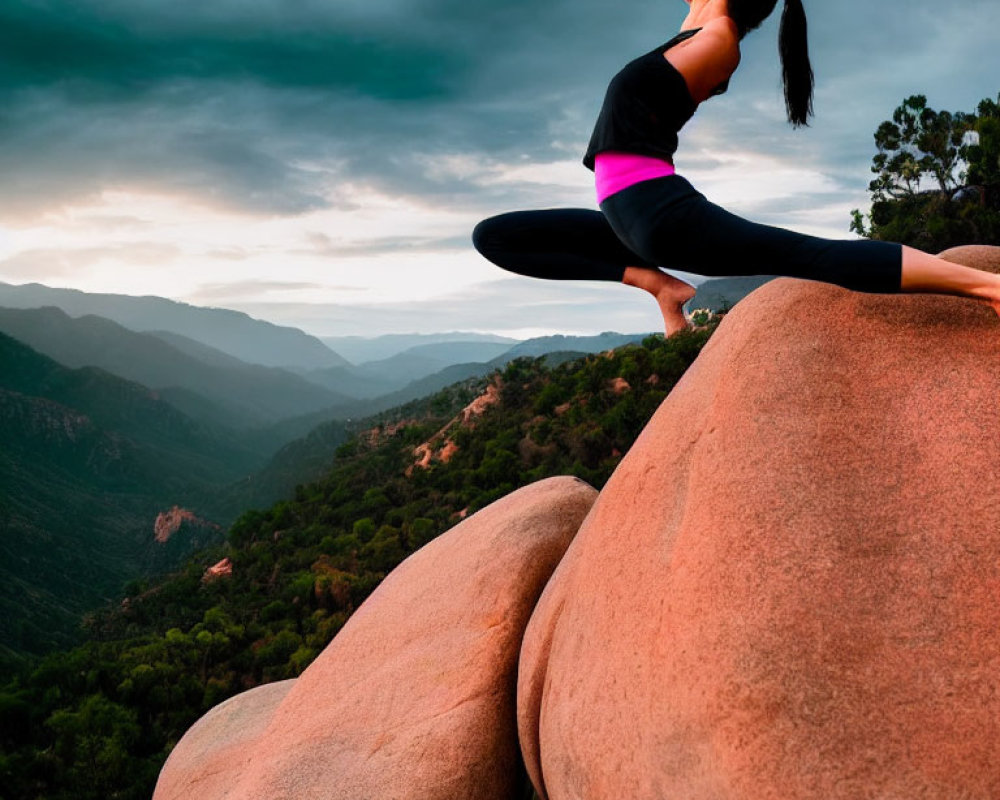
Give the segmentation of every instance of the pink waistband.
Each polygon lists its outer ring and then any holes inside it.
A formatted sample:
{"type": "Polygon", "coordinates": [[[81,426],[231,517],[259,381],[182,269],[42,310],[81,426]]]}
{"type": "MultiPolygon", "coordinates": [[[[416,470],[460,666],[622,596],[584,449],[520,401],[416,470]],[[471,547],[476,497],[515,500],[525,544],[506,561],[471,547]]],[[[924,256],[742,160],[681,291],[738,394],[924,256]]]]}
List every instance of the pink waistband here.
{"type": "Polygon", "coordinates": [[[597,200],[599,204],[606,198],[636,183],[675,174],[675,167],[669,162],[658,158],[629,153],[611,151],[597,154],[595,158],[595,179],[597,194],[597,200]]]}

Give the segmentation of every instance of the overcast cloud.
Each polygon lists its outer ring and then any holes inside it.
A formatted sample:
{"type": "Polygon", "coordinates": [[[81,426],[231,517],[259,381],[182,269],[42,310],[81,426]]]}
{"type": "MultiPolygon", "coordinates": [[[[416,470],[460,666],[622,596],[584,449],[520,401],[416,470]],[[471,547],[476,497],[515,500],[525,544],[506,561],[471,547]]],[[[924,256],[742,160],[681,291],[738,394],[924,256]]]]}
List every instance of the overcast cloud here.
{"type": "MultiPolygon", "coordinates": [[[[656,307],[622,287],[542,282],[507,276],[478,257],[467,239],[477,219],[509,209],[593,205],[591,176],[579,162],[608,79],[623,62],[671,37],[687,10],[682,0],[619,3],[591,0],[314,0],[4,0],[0,16],[0,280],[169,297],[239,309],[325,335],[464,329],[583,332],[656,329],[656,307]]],[[[744,61],[727,94],[704,105],[683,133],[677,168],[714,200],[756,220],[846,238],[850,208],[865,206],[874,130],[906,96],[923,92],[933,108],[968,111],[1000,90],[1000,7],[995,0],[843,0],[835,3],[806,0],[817,85],[815,123],[797,132],[784,123],[776,51],[776,16],[744,42],[744,61]]]]}

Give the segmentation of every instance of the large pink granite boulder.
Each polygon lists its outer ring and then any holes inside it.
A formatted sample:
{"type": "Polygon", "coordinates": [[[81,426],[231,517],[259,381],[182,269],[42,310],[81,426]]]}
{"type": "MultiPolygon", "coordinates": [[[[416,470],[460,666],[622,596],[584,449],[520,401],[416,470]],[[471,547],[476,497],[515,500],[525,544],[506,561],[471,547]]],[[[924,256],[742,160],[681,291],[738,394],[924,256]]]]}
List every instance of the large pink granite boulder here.
{"type": "Polygon", "coordinates": [[[181,740],[161,774],[154,800],[237,798],[247,800],[506,800],[516,792],[522,774],[516,730],[515,693],[517,661],[522,635],[541,590],[597,497],[595,490],[576,478],[564,477],[541,481],[515,492],[476,513],[408,558],[384,580],[314,663],[287,689],[276,690],[254,711],[251,692],[214,709],[181,740]],[[231,729],[245,716],[251,720],[247,732],[231,729]],[[205,739],[208,733],[219,737],[219,747],[213,751],[205,739]],[[227,706],[243,715],[227,715],[227,706]]]}
{"type": "Polygon", "coordinates": [[[541,795],[552,800],[777,800],[887,798],[1000,798],[1000,319],[985,303],[947,295],[867,295],[816,282],[777,279],[737,304],[660,408],[604,489],[540,599],[525,636],[518,688],[519,726],[527,766],[541,795]]]}

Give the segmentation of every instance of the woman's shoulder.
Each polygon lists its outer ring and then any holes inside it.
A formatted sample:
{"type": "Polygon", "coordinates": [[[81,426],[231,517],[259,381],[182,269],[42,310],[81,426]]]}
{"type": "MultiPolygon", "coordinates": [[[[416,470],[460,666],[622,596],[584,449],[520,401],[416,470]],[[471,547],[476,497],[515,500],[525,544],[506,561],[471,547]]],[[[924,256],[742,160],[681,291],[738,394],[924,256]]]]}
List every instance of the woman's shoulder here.
{"type": "Polygon", "coordinates": [[[666,51],[663,55],[685,79],[692,97],[699,104],[714,94],[719,86],[729,79],[740,63],[739,35],[734,22],[728,17],[719,17],[708,22],[695,34],[679,45],[666,51]]]}
{"type": "Polygon", "coordinates": [[[724,15],[713,19],[706,23],[701,29],[704,34],[706,32],[712,35],[718,36],[731,42],[738,45],[739,41],[739,29],[735,22],[731,17],[724,15]]]}
{"type": "Polygon", "coordinates": [[[738,26],[729,16],[723,16],[711,20],[701,27],[697,35],[689,40],[692,47],[697,48],[711,49],[738,62],[740,51],[740,40],[738,26]]]}

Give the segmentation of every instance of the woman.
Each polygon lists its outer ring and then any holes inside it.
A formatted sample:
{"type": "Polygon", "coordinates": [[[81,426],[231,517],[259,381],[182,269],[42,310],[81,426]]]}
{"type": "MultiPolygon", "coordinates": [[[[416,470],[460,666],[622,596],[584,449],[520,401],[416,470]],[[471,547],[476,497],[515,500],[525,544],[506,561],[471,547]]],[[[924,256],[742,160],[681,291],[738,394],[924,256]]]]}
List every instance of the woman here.
{"type": "MultiPolygon", "coordinates": [[[[660,270],[660,266],[706,275],[782,275],[833,283],[853,290],[878,293],[927,292],[971,297],[989,303],[1000,315],[1000,275],[957,265],[903,245],[865,240],[828,240],[748,222],[709,202],[673,169],[678,132],[702,102],[724,92],[740,61],[740,40],[772,14],[778,0],[685,0],[691,7],[678,36],[626,65],[611,81],[583,163],[595,173],[600,212],[577,209],[513,212],[482,221],[473,232],[474,245],[488,260],[514,273],[552,279],[589,279],[619,281],[645,290],[657,298],[668,336],[687,326],[681,307],[696,293],[692,286],[660,270]]],[[[781,22],[779,42],[788,119],[794,127],[805,125],[812,112],[813,76],[808,55],[805,14],[800,0],[786,0],[781,22]]]]}

